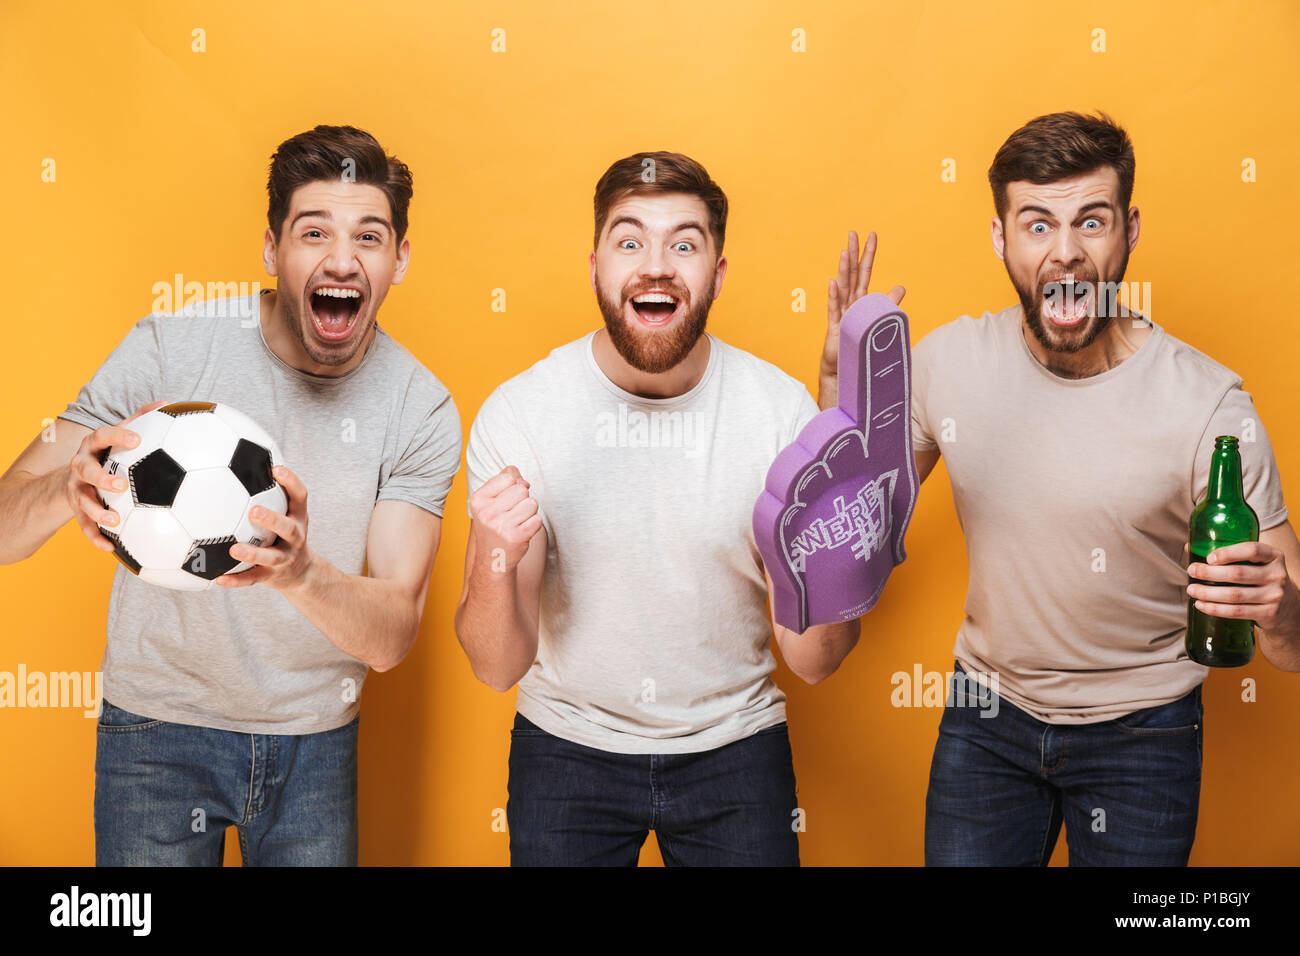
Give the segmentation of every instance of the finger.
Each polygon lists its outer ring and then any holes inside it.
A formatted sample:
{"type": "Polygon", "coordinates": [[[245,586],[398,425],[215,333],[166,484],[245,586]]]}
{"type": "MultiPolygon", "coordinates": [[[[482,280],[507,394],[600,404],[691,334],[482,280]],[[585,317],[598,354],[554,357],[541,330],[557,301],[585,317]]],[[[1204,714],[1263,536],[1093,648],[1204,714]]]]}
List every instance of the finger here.
{"type": "Polygon", "coordinates": [[[539,512],[539,505],[536,499],[530,496],[520,501],[509,510],[505,516],[507,524],[514,525],[520,525],[539,512]]]}
{"type": "Polygon", "coordinates": [[[287,554],[283,549],[274,547],[255,547],[246,543],[238,543],[229,547],[229,553],[231,557],[244,562],[268,568],[274,568],[284,563],[287,559],[287,554]]]}
{"type": "Polygon", "coordinates": [[[901,286],[896,286],[886,295],[897,305],[901,305],[901,302],[905,294],[905,287],[901,286]]]}
{"type": "Polygon", "coordinates": [[[1210,603],[1198,600],[1194,602],[1194,606],[1203,613],[1215,617],[1254,620],[1265,610],[1266,605],[1236,604],[1210,603]]]}
{"type": "Polygon", "coordinates": [[[260,582],[272,573],[269,569],[260,567],[253,567],[240,572],[223,574],[214,579],[214,583],[225,588],[231,588],[248,587],[260,582]]]}
{"type": "Polygon", "coordinates": [[[513,466],[506,466],[500,473],[484,482],[471,497],[480,501],[494,498],[507,488],[516,483],[521,477],[517,469],[513,466]]]}
{"type": "Polygon", "coordinates": [[[911,414],[908,403],[907,361],[909,357],[907,336],[902,317],[890,315],[877,321],[868,334],[869,338],[863,360],[866,367],[862,373],[863,385],[869,392],[861,401],[870,420],[864,418],[871,430],[885,432],[895,427],[900,417],[911,414]]]}
{"type": "Polygon", "coordinates": [[[1279,552],[1270,545],[1256,541],[1240,543],[1215,549],[1206,557],[1207,563],[1215,565],[1221,565],[1239,561],[1261,562],[1266,563],[1276,557],[1279,552]]]}
{"type": "Polygon", "coordinates": [[[1195,563],[1188,566],[1189,577],[1208,581],[1230,583],[1242,583],[1256,586],[1268,583],[1270,578],[1270,571],[1267,565],[1211,565],[1200,563],[1195,563]]]}
{"type": "Polygon", "coordinates": [[[111,492],[122,492],[126,490],[128,485],[126,477],[121,475],[113,475],[106,470],[93,458],[83,454],[77,461],[75,472],[76,476],[87,485],[111,492]]]}
{"type": "Polygon", "coordinates": [[[838,284],[835,279],[830,279],[828,286],[828,334],[838,327],[842,306],[840,301],[838,284]]]}
{"type": "Polygon", "coordinates": [[[101,550],[113,552],[116,548],[102,533],[98,526],[84,514],[78,511],[74,515],[79,527],[91,543],[101,550]]]}
{"type": "Polygon", "coordinates": [[[260,505],[255,505],[249,508],[249,517],[257,526],[273,532],[280,538],[295,543],[300,534],[301,526],[298,522],[284,515],[260,505]]]}
{"type": "Polygon", "coordinates": [[[873,267],[877,244],[877,238],[875,232],[871,231],[868,236],[862,259],[862,264],[859,271],[859,283],[855,296],[859,298],[867,294],[873,267]]]}
{"type": "Polygon", "coordinates": [[[102,501],[95,496],[87,486],[83,485],[75,497],[78,505],[78,513],[93,523],[105,525],[115,528],[120,524],[120,519],[116,512],[105,507],[102,501]]]}
{"type": "Polygon", "coordinates": [[[137,432],[120,426],[102,426],[91,433],[87,448],[91,452],[99,452],[112,447],[133,448],[138,445],[140,439],[137,432]]]}
{"type": "Polygon", "coordinates": [[[1233,606],[1263,604],[1260,600],[1260,589],[1256,587],[1239,588],[1231,587],[1218,587],[1191,583],[1187,587],[1188,596],[1197,600],[1233,606]]]}
{"type": "Polygon", "coordinates": [[[837,281],[841,295],[846,298],[845,305],[848,305],[847,298],[851,290],[850,281],[850,267],[849,254],[847,249],[841,251],[837,276],[837,281]]]}
{"type": "Polygon", "coordinates": [[[858,234],[854,229],[849,232],[848,251],[848,261],[849,267],[848,284],[846,288],[850,302],[859,297],[858,288],[860,280],[859,253],[859,245],[858,234]]]}
{"type": "Polygon", "coordinates": [[[293,517],[300,517],[305,510],[308,492],[304,484],[294,472],[282,465],[277,465],[272,469],[273,475],[284,489],[288,498],[288,514],[293,517]]]}
{"type": "Polygon", "coordinates": [[[483,503],[482,513],[489,518],[508,514],[513,507],[529,495],[528,489],[519,484],[513,484],[489,501],[483,503]]]}

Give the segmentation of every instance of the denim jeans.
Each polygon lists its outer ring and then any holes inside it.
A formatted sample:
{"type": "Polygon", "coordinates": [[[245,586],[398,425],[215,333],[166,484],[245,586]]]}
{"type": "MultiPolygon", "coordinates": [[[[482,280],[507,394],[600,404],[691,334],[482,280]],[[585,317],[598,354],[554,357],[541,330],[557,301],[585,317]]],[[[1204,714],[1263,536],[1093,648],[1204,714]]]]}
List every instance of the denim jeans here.
{"type": "Polygon", "coordinates": [[[1043,866],[1049,861],[1064,821],[1070,866],[1186,866],[1193,842],[1198,812],[1202,758],[1203,712],[1200,687],[1176,701],[1100,723],[1065,725],[1043,723],[994,694],[985,699],[996,704],[954,701],[956,678],[942,717],[932,763],[926,804],[925,865],[1043,866]]]}
{"type": "Polygon", "coordinates": [[[617,754],[573,743],[547,733],[517,713],[511,733],[507,813],[512,866],[634,866],[649,831],[654,829],[665,865],[744,866],[798,865],[797,798],[788,730],[785,722],[728,745],[698,753],[655,755],[617,754]]]}
{"type": "Polygon", "coordinates": [[[303,735],[254,735],[155,720],[125,711],[104,700],[97,730],[95,803],[96,866],[222,865],[226,827],[237,826],[244,866],[357,865],[357,739],[359,718],[335,730],[303,735]]]}

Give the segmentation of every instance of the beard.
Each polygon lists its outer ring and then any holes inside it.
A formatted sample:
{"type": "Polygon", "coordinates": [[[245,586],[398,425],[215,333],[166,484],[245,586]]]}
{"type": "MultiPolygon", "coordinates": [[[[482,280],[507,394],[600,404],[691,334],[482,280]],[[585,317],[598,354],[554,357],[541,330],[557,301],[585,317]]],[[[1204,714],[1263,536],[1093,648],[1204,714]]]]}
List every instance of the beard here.
{"type": "Polygon", "coordinates": [[[648,330],[637,328],[626,320],[623,306],[635,296],[652,288],[665,288],[664,283],[633,289],[620,303],[607,298],[598,275],[596,283],[598,304],[611,340],[620,355],[630,366],[644,373],[656,374],[668,371],[682,362],[695,346],[705,329],[707,318],[713,299],[711,286],[697,305],[691,301],[689,295],[675,285],[665,290],[678,297],[679,302],[685,303],[683,314],[675,324],[660,330],[648,330]]]}
{"type": "Polygon", "coordinates": [[[1119,310],[1117,291],[1110,283],[1118,283],[1123,280],[1129,258],[1127,243],[1116,277],[1101,277],[1086,270],[1073,270],[1077,281],[1092,282],[1093,289],[1091,307],[1092,314],[1077,328],[1062,329],[1049,325],[1043,318],[1043,310],[1046,298],[1042,286],[1036,280],[1032,288],[1024,286],[1011,272],[1010,266],[1004,261],[1010,279],[1018,295],[1027,324],[1040,344],[1048,351],[1063,353],[1076,353],[1088,347],[1107,329],[1119,310]]]}
{"type": "MultiPolygon", "coordinates": [[[[314,336],[313,320],[310,314],[300,313],[291,297],[284,296],[284,307],[289,328],[311,360],[315,364],[334,366],[346,364],[355,354],[365,340],[374,317],[367,317],[365,326],[346,341],[335,346],[323,346],[314,336]]],[[[362,307],[369,307],[368,301],[362,307]]]]}

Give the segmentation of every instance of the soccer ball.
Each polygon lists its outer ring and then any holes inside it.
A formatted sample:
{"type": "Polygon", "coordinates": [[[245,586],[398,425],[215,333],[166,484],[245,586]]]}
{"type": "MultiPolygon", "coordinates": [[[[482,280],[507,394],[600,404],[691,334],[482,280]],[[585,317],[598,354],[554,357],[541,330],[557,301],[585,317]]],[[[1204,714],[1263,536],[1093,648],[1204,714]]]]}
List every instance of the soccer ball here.
{"type": "Polygon", "coordinates": [[[116,511],[120,520],[116,527],[98,526],[114,545],[116,556],[131,572],[152,583],[180,590],[206,590],[220,574],[242,572],[253,565],[231,558],[228,548],[237,542],[264,547],[274,542],[276,534],[253,524],[247,513],[255,503],[280,514],[287,513],[287,497],[273,478],[271,467],[282,464],[279,449],[269,435],[251,419],[227,405],[208,402],[169,403],[143,415],[124,426],[141,437],[136,448],[113,447],[101,454],[101,462],[111,475],[126,474],[129,486],[122,492],[98,490],[105,507],[116,511]]]}

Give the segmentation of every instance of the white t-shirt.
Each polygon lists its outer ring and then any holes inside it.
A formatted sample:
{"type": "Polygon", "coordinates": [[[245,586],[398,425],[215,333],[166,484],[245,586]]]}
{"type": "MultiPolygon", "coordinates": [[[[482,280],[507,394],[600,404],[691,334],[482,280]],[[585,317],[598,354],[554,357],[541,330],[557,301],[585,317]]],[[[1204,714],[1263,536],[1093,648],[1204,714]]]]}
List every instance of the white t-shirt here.
{"type": "Polygon", "coordinates": [[[538,657],[518,685],[518,712],[542,729],[576,743],[619,753],[686,753],[715,749],[785,720],[785,696],[770,678],[775,666],[763,568],[752,530],[752,512],[773,459],[819,411],[804,385],[778,368],[709,334],[710,354],[703,376],[689,392],[673,398],[643,399],[616,386],[601,371],[592,354],[593,332],[558,349],[490,394],[473,423],[466,452],[469,493],[511,464],[530,482],[547,535],[547,555],[540,600],[538,657]]]}

